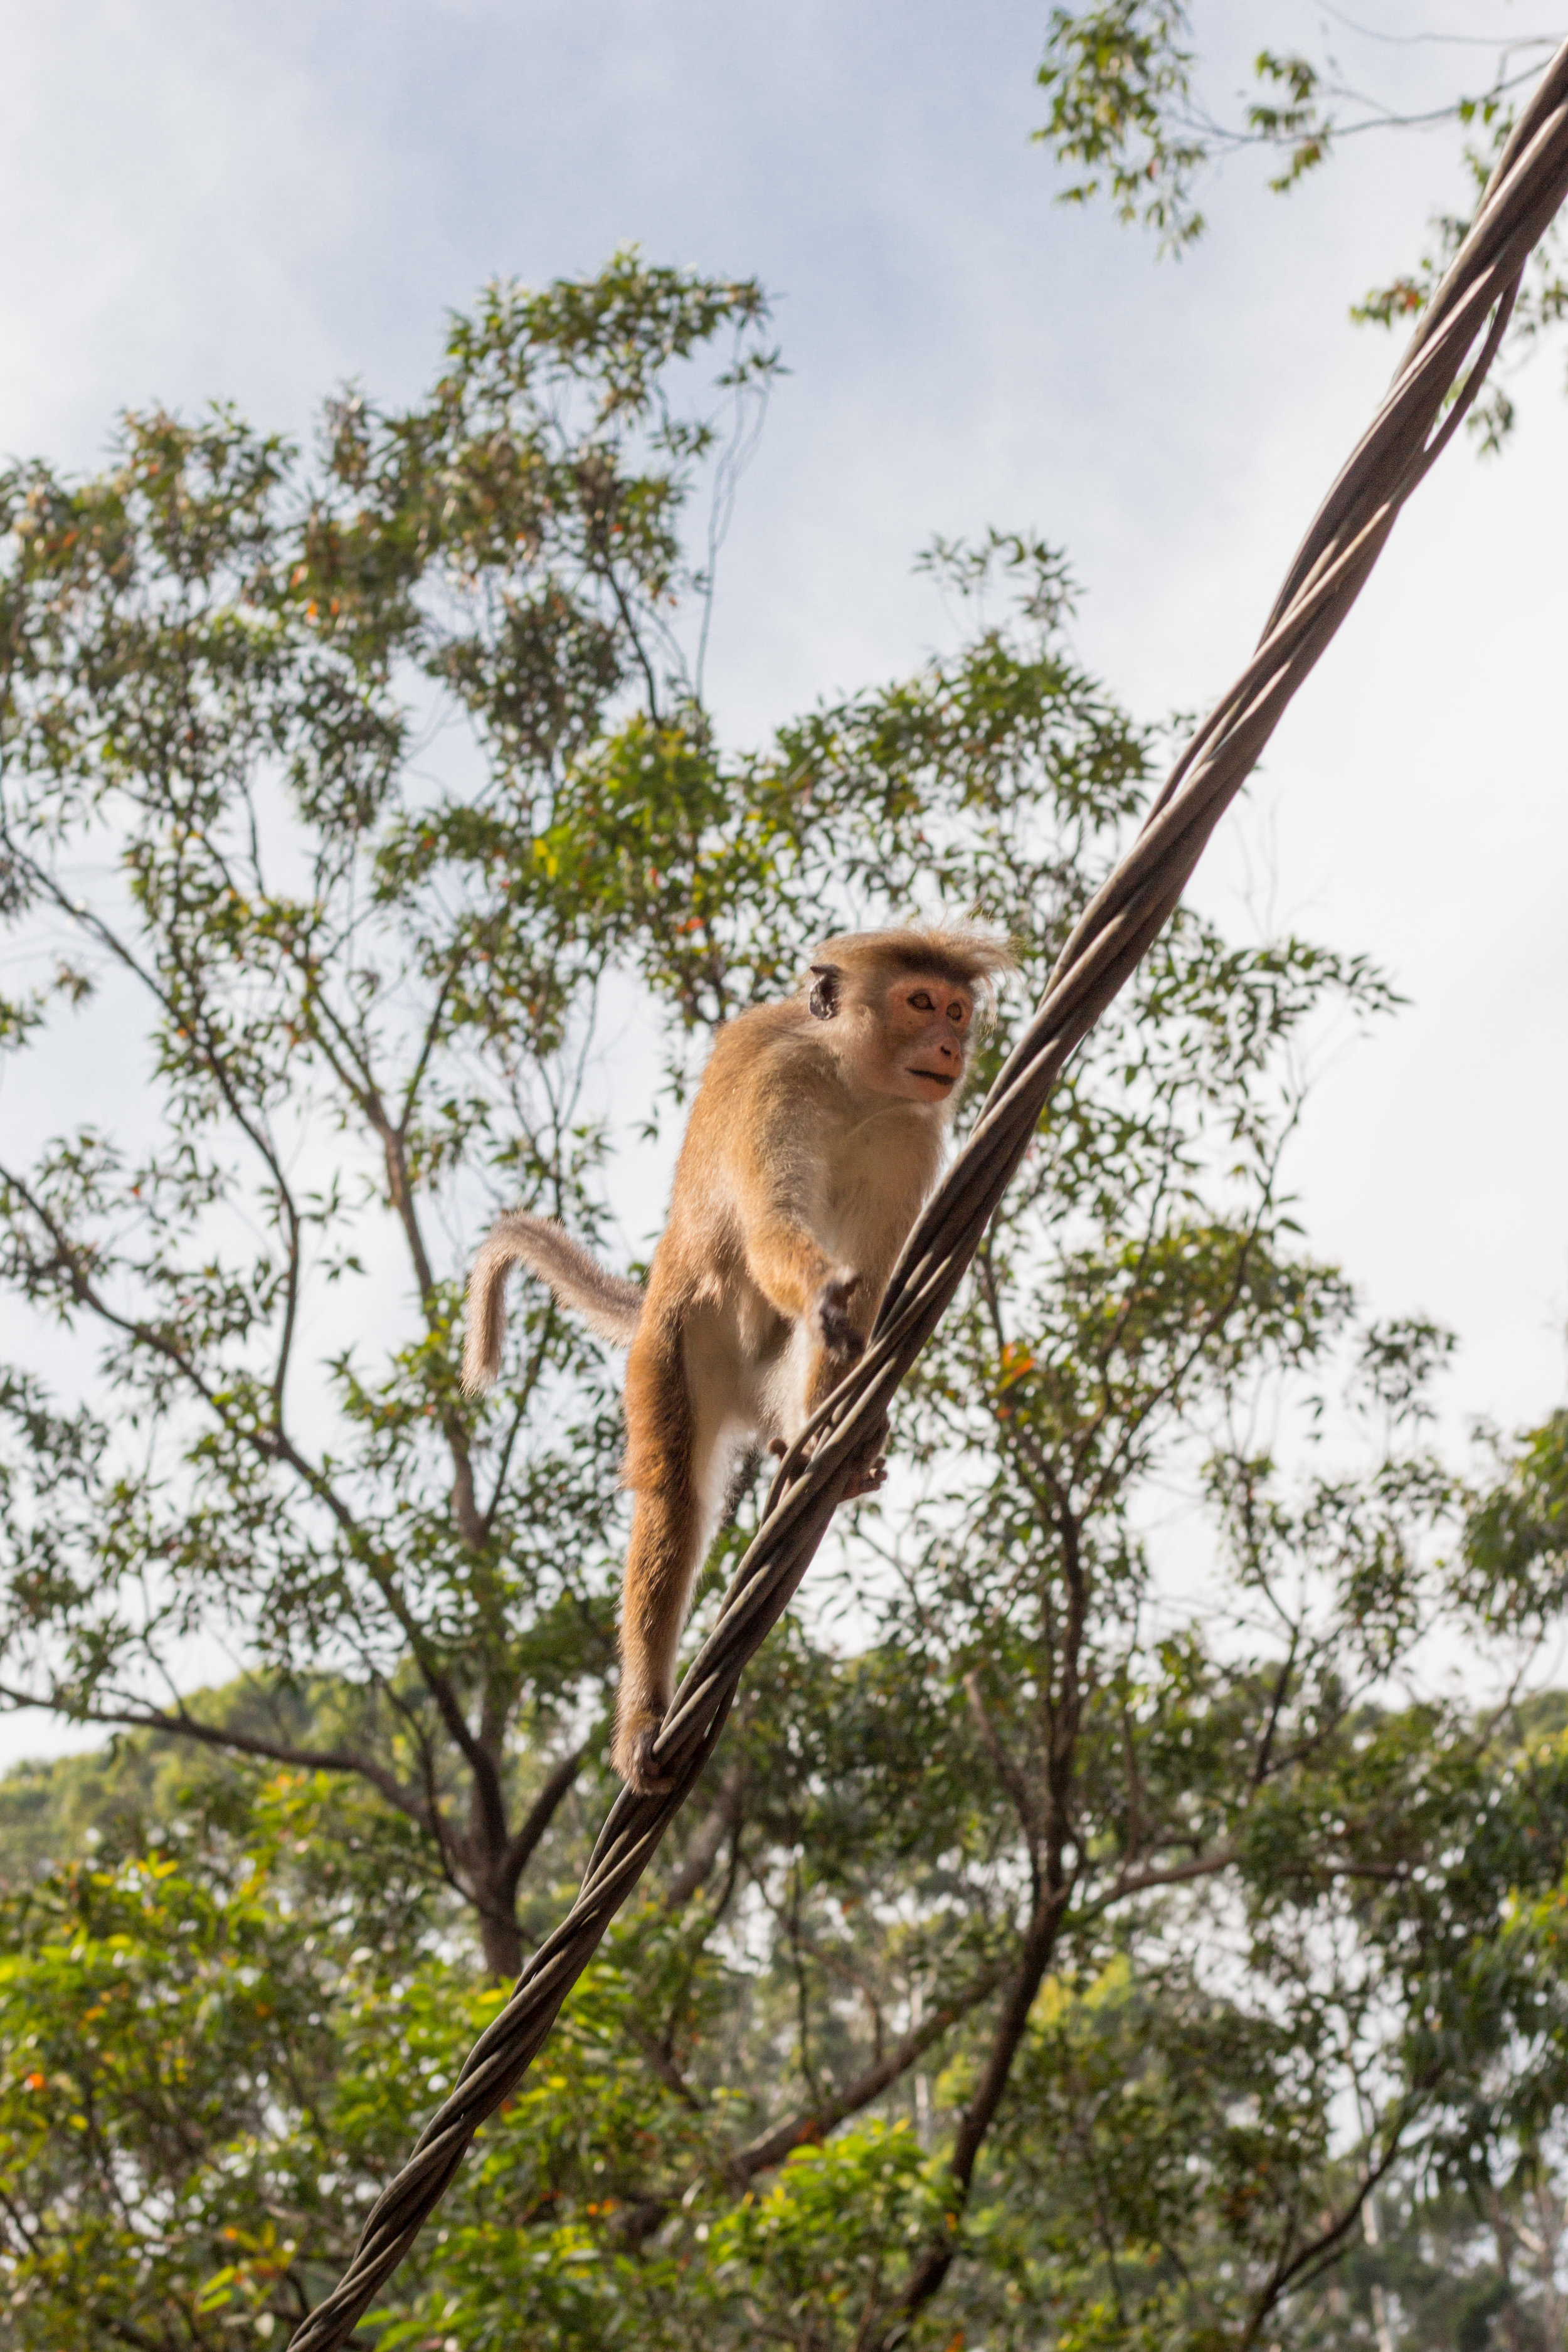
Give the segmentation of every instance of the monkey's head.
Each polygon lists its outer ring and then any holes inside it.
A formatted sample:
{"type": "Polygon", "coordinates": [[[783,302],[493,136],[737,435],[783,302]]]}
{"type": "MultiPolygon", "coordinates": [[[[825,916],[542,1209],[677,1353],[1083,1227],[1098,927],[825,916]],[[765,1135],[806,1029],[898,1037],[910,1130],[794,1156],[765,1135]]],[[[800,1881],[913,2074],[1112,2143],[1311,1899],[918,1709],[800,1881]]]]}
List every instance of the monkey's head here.
{"type": "Polygon", "coordinates": [[[977,930],[910,929],[837,937],[822,944],[810,968],[809,1012],[827,1027],[827,1037],[856,1080],[874,1094],[945,1108],[955,1104],[966,1073],[973,1037],[994,1016],[994,979],[1016,966],[1006,942],[977,930]]]}

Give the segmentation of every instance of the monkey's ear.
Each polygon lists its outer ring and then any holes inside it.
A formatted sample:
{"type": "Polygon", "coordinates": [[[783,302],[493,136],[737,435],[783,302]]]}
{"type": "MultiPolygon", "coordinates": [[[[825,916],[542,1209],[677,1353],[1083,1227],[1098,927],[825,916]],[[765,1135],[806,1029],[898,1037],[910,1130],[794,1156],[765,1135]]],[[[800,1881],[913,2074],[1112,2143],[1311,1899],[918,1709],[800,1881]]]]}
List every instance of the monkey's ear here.
{"type": "Polygon", "coordinates": [[[842,968],[832,964],[816,964],[809,967],[815,980],[808,997],[809,1011],[818,1019],[830,1021],[839,1011],[839,982],[842,968]]]}

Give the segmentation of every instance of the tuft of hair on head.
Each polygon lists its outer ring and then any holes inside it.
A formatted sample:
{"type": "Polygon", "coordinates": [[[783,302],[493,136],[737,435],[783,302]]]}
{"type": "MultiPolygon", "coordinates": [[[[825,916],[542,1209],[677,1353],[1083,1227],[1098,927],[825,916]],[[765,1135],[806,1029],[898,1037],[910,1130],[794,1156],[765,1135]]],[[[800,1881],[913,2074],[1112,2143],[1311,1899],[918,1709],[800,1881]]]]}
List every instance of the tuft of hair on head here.
{"type": "MultiPolygon", "coordinates": [[[[987,1029],[996,1017],[995,980],[1020,968],[1009,939],[975,925],[929,926],[918,924],[840,936],[825,940],[812,951],[812,968],[831,967],[837,972],[891,978],[903,971],[929,971],[971,991],[978,1025],[987,1029]]],[[[810,973],[802,984],[804,992],[811,989],[810,973]]]]}

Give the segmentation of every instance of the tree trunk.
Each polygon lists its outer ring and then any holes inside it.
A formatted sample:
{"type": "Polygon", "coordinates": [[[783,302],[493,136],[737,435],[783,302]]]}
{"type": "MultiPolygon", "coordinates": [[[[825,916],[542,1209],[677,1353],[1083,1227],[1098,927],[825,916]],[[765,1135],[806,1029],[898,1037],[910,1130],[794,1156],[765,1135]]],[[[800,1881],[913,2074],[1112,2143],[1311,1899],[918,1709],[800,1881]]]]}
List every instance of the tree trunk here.
{"type": "Polygon", "coordinates": [[[479,1918],[482,1950],[487,1974],[510,1983],[521,1973],[523,1957],[521,1937],[514,1914],[491,1907],[480,1897],[479,1918]]]}

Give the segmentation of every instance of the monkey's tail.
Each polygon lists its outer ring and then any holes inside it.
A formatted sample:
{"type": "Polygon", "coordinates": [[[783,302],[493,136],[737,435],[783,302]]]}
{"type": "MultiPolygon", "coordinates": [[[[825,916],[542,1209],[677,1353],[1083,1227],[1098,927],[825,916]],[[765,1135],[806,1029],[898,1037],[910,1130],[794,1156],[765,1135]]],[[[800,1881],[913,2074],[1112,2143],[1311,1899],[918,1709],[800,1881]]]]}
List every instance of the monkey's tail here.
{"type": "Polygon", "coordinates": [[[562,1303],[576,1312],[591,1329],[617,1346],[630,1345],[646,1296],[637,1285],[611,1275],[557,1223],[518,1211],[500,1217],[477,1254],[467,1290],[467,1328],[461,1383],[468,1394],[479,1394],[492,1384],[499,1371],[505,1328],[504,1290],[511,1265],[521,1263],[543,1279],[562,1303]]]}

